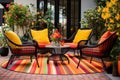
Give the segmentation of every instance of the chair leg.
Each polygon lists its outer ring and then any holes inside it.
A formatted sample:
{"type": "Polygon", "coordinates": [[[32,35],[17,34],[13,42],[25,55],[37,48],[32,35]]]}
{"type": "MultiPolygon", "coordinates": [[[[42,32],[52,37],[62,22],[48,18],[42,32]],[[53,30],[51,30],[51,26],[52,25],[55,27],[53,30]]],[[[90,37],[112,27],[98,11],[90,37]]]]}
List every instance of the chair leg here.
{"type": "Polygon", "coordinates": [[[35,54],[36,61],[38,65],[39,68],[38,57],[37,59],[37,54],[35,54]]]}
{"type": "Polygon", "coordinates": [[[92,63],[93,56],[92,58],[91,56],[90,63],[92,63]]]}
{"type": "Polygon", "coordinates": [[[32,56],[30,56],[31,61],[32,63],[32,56]]]}
{"type": "Polygon", "coordinates": [[[101,59],[102,63],[105,70],[107,70],[106,66],[102,58],[101,59]]]}
{"type": "Polygon", "coordinates": [[[80,61],[82,57],[82,53],[80,49],[79,61],[77,67],[78,68],[80,64],[80,61]]]}
{"type": "Polygon", "coordinates": [[[78,57],[79,55],[80,57],[79,53],[80,54],[79,50],[77,50],[78,57]]]}
{"type": "Polygon", "coordinates": [[[7,68],[9,64],[13,63],[11,62],[14,57],[15,56],[11,55],[7,64],[6,67],[7,68]]]}
{"type": "Polygon", "coordinates": [[[75,50],[73,48],[74,54],[75,56],[75,50]]]}

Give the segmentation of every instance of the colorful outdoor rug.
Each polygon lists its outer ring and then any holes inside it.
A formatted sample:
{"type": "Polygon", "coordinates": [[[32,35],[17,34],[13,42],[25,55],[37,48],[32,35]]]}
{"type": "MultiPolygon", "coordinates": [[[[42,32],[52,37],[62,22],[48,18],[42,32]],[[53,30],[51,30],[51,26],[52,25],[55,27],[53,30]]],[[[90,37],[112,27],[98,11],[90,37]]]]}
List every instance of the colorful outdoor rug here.
{"type": "MultiPolygon", "coordinates": [[[[76,58],[74,54],[66,54],[66,55],[69,59],[70,60],[70,64],[68,64],[68,61],[64,61],[63,63],[59,61],[55,62],[53,61],[49,61],[49,64],[47,64],[48,55],[42,54],[41,53],[38,57],[38,59],[40,67],[38,68],[37,64],[35,59],[33,59],[32,63],[29,58],[20,59],[16,60],[10,65],[9,64],[8,69],[13,71],[22,72],[36,74],[79,74],[90,73],[103,72],[104,70],[101,63],[99,63],[94,61],[93,60],[91,64],[90,65],[89,60],[85,59],[83,59],[81,60],[79,68],[76,68],[79,60],[76,58]]],[[[7,62],[7,61],[5,62],[1,65],[4,69],[5,67],[7,63],[7,62]]]]}

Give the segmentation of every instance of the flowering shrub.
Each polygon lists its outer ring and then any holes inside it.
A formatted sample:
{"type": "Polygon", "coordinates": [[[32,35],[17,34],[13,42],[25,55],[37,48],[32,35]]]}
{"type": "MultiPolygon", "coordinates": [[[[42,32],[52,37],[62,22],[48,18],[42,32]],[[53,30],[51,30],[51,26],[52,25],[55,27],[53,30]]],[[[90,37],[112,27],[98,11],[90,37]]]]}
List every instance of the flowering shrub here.
{"type": "Polygon", "coordinates": [[[105,21],[105,26],[106,26],[108,30],[113,31],[117,31],[117,34],[119,37],[120,40],[120,7],[119,3],[120,5],[120,0],[111,0],[106,2],[106,6],[102,8],[103,7],[98,7],[98,12],[102,13],[101,14],[101,16],[105,21]]]}
{"type": "Polygon", "coordinates": [[[31,12],[30,11],[28,6],[24,6],[21,4],[13,3],[9,3],[11,4],[7,4],[6,6],[8,9],[9,10],[5,12],[3,17],[5,18],[5,22],[11,27],[14,27],[14,25],[22,27],[26,26],[30,26],[31,23],[33,19],[33,16],[31,12]]]}
{"type": "Polygon", "coordinates": [[[120,54],[120,0],[110,0],[106,1],[106,3],[105,7],[103,6],[99,7],[101,6],[98,6],[98,12],[101,13],[101,17],[105,20],[105,24],[104,25],[106,26],[107,30],[114,31],[116,31],[117,32],[118,38],[116,42],[115,43],[110,55],[110,59],[112,60],[116,60],[116,56],[119,56],[120,54]]]}
{"type": "Polygon", "coordinates": [[[59,32],[57,28],[52,35],[50,37],[52,41],[56,42],[60,42],[62,40],[62,36],[59,32]]]}

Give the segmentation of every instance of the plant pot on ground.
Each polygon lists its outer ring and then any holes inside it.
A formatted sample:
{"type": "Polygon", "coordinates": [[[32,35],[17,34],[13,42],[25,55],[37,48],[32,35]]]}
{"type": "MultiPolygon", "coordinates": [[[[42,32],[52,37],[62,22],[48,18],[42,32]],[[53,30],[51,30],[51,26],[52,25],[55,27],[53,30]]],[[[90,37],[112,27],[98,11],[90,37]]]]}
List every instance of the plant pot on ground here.
{"type": "Polygon", "coordinates": [[[7,56],[9,52],[9,51],[8,47],[1,47],[0,50],[0,55],[3,56],[7,56]]]}

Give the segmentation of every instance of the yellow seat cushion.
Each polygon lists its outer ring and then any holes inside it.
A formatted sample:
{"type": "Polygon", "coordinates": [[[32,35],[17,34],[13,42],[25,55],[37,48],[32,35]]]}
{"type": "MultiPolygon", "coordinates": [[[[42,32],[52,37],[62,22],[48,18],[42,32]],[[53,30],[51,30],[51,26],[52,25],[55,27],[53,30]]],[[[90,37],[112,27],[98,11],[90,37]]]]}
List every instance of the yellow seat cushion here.
{"type": "Polygon", "coordinates": [[[43,43],[48,44],[50,43],[48,36],[48,29],[46,28],[47,29],[39,30],[35,30],[31,29],[31,34],[34,40],[35,40],[39,43],[43,43]]]}
{"type": "Polygon", "coordinates": [[[92,30],[93,29],[84,30],[78,29],[78,30],[74,38],[73,43],[77,43],[81,40],[87,40],[92,30]]]}
{"type": "MultiPolygon", "coordinates": [[[[20,39],[16,33],[12,31],[5,31],[5,34],[8,38],[10,40],[16,44],[22,45],[22,43],[20,39]]],[[[20,48],[18,47],[13,44],[9,42],[9,44],[11,47],[12,48],[20,48]]]]}

